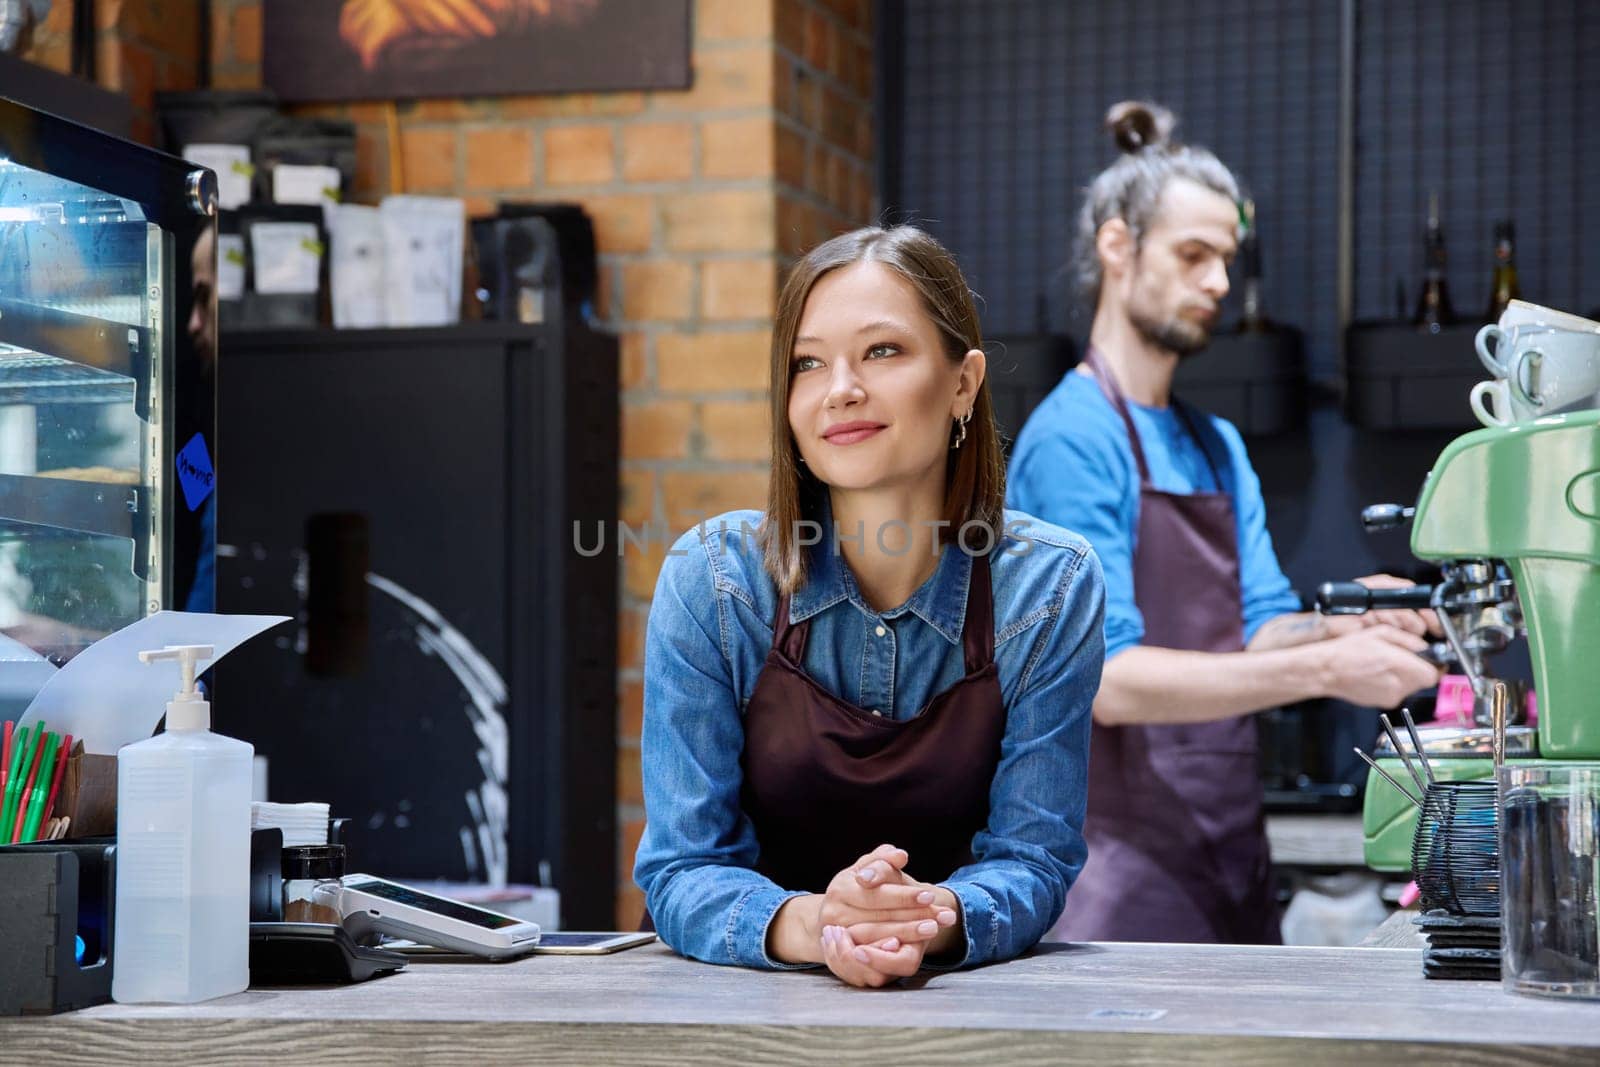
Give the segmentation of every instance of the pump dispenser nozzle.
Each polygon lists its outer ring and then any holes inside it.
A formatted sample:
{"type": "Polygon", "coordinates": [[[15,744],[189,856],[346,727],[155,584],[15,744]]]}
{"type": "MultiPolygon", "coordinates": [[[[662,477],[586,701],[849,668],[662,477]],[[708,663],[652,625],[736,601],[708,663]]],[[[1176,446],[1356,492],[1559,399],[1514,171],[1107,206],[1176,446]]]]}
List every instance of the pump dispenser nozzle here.
{"type": "Polygon", "coordinates": [[[166,730],[204,730],[210,727],[210,705],[196,689],[197,666],[200,662],[214,659],[214,646],[187,645],[183,646],[168,646],[160,650],[141,651],[138,656],[142,662],[151,663],[160,660],[177,660],[183,676],[181,689],[167,705],[166,730]]]}

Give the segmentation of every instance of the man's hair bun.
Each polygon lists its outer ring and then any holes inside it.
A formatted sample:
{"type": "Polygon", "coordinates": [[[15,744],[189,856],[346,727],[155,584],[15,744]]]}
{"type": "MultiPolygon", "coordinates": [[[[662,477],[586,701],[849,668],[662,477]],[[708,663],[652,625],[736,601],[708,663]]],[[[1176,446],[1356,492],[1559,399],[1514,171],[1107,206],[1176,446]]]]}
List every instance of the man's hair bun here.
{"type": "Polygon", "coordinates": [[[1141,101],[1125,101],[1113,105],[1106,114],[1105,123],[1120,150],[1127,153],[1134,153],[1147,148],[1158,148],[1166,145],[1175,123],[1174,114],[1159,105],[1141,101]]]}

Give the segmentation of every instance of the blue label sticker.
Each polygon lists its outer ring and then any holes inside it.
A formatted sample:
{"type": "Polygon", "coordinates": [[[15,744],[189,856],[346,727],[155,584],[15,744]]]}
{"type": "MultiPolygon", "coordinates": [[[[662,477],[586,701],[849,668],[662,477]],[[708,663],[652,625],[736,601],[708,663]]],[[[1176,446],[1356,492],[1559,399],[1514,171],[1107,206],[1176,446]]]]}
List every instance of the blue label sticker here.
{"type": "Polygon", "coordinates": [[[214,490],[215,474],[203,434],[197,433],[176,456],[176,468],[186,503],[190,511],[196,510],[214,490]]]}

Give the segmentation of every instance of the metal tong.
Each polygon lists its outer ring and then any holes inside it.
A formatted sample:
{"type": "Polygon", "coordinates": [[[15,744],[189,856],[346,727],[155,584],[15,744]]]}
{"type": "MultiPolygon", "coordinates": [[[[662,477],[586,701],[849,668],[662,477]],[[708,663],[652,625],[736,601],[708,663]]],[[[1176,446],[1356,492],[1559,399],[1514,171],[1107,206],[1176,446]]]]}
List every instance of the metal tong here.
{"type": "Polygon", "coordinates": [[[1354,750],[1359,757],[1385,779],[1420,811],[1428,786],[1437,781],[1408,708],[1402,708],[1401,713],[1422,770],[1421,774],[1411,760],[1386,714],[1380,716],[1380,722],[1419,792],[1415,794],[1381,767],[1367,754],[1357,746],[1354,750]]]}
{"type": "MultiPolygon", "coordinates": [[[[1420,811],[1428,788],[1437,781],[1409,709],[1402,707],[1401,712],[1415,754],[1422,769],[1421,774],[1411,760],[1386,714],[1380,715],[1380,723],[1420,793],[1414,793],[1377,764],[1371,757],[1357,746],[1354,750],[1357,755],[1404,796],[1420,811]]],[[[1498,771],[1504,760],[1509,688],[1504,681],[1493,679],[1491,683],[1491,704],[1494,724],[1493,735],[1493,763],[1498,781],[1498,771]]]]}

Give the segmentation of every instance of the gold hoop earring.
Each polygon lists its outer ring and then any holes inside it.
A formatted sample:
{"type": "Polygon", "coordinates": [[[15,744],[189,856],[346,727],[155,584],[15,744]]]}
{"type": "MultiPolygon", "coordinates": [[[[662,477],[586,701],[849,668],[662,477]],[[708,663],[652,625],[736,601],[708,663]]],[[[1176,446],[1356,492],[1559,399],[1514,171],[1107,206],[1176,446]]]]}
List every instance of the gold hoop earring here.
{"type": "Polygon", "coordinates": [[[972,416],[972,410],[970,409],[966,413],[955,420],[959,432],[951,446],[951,450],[958,450],[964,441],[967,434],[966,427],[972,416]]]}

